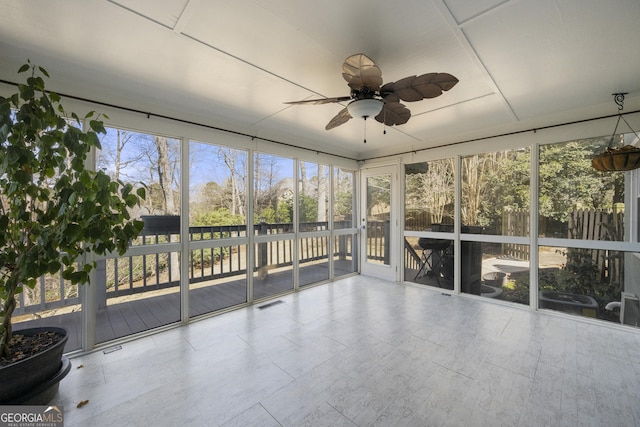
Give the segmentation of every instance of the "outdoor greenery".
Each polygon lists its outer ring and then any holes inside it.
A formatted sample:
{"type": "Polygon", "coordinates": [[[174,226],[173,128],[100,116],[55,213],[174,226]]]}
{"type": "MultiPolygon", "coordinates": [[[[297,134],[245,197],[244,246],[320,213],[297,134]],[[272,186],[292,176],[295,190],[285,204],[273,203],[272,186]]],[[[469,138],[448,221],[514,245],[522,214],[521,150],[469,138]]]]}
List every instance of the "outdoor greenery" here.
{"type": "Polygon", "coordinates": [[[8,355],[12,332],[12,314],[16,306],[16,296],[26,287],[33,288],[40,276],[62,271],[62,277],[73,285],[88,283],[91,271],[97,264],[84,256],[91,253],[101,255],[115,251],[123,255],[131,242],[142,230],[143,222],[131,219],[130,210],[139,205],[146,195],[144,188],[114,180],[102,171],[93,171],[87,168],[89,152],[100,147],[98,134],[105,132],[103,121],[91,111],[82,119],[74,113],[67,113],[61,105],[59,95],[45,90],[44,77],[49,77],[45,69],[29,63],[20,68],[19,74],[28,73],[25,83],[18,85],[18,92],[6,98],[0,97],[0,296],[2,302],[0,334],[0,356],[8,355]],[[89,127],[86,131],[81,130],[83,124],[89,127]]]}
{"type": "MultiPolygon", "coordinates": [[[[546,221],[565,224],[565,236],[569,213],[576,209],[599,209],[612,208],[614,203],[623,202],[624,174],[614,173],[604,175],[591,167],[591,159],[609,144],[609,136],[545,145],[540,148],[539,180],[540,184],[539,216],[545,219],[542,224],[544,229],[546,221]]],[[[531,153],[529,148],[521,148],[462,157],[462,192],[461,215],[463,224],[482,226],[500,235],[504,210],[508,208],[514,210],[528,210],[530,193],[530,169],[531,153]]],[[[408,212],[420,210],[429,212],[435,224],[453,216],[454,188],[454,158],[427,162],[426,172],[406,175],[406,208],[408,212]]]]}
{"type": "MultiPolygon", "coordinates": [[[[591,167],[592,158],[606,149],[612,141],[610,135],[539,146],[539,216],[538,231],[541,236],[581,239],[623,240],[624,220],[623,208],[620,204],[624,202],[624,173],[602,174],[591,167]]],[[[466,156],[461,158],[461,224],[480,226],[485,234],[526,236],[529,228],[531,151],[528,147],[466,156]],[[511,219],[510,228],[515,221],[521,223],[514,234],[506,227],[506,218],[511,219]]],[[[562,264],[540,270],[539,289],[593,296],[602,308],[609,302],[619,300],[623,282],[623,263],[619,254],[610,251],[559,248],[556,260],[563,259],[562,264]]],[[[405,223],[408,229],[425,230],[433,223],[452,221],[455,190],[454,185],[455,158],[428,161],[422,165],[408,165],[406,178],[405,223]]],[[[529,273],[512,273],[503,287],[502,299],[529,304],[529,273]]],[[[507,248],[511,245],[503,245],[500,249],[483,253],[484,258],[512,255],[507,248]]],[[[614,145],[623,136],[617,136],[613,140],[614,145]]]]}
{"type": "Polygon", "coordinates": [[[566,222],[571,211],[578,208],[585,209],[593,208],[598,209],[612,208],[614,203],[624,202],[623,198],[624,190],[624,173],[618,173],[602,174],[591,167],[591,159],[605,149],[609,142],[609,137],[586,139],[542,146],[540,152],[540,189],[539,208],[540,216],[566,222]]]}
{"type": "MultiPolygon", "coordinates": [[[[454,159],[437,160],[428,162],[426,172],[418,173],[411,173],[406,175],[405,211],[411,216],[426,211],[430,214],[429,223],[452,223],[454,213],[453,209],[454,199],[454,159]]],[[[424,220],[410,226],[425,229],[428,224],[423,224],[424,220]]]]}

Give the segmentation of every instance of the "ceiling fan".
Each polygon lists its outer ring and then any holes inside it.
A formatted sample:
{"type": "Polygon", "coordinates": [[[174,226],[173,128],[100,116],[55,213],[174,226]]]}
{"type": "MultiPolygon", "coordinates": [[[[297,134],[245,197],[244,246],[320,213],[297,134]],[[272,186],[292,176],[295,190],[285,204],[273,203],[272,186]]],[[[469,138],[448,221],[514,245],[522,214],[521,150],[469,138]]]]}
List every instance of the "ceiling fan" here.
{"type": "Polygon", "coordinates": [[[379,122],[389,126],[405,124],[411,116],[411,112],[399,101],[412,102],[419,101],[426,98],[434,98],[449,90],[458,83],[458,78],[446,73],[429,73],[418,76],[409,76],[395,82],[383,84],[381,69],[375,65],[374,61],[365,55],[361,53],[347,57],[342,67],[343,71],[342,75],[352,90],[349,96],[315,99],[289,102],[285,104],[316,104],[337,103],[351,101],[348,105],[329,121],[324,129],[329,130],[345,123],[353,117],[361,117],[365,119],[372,116],[379,122]]]}

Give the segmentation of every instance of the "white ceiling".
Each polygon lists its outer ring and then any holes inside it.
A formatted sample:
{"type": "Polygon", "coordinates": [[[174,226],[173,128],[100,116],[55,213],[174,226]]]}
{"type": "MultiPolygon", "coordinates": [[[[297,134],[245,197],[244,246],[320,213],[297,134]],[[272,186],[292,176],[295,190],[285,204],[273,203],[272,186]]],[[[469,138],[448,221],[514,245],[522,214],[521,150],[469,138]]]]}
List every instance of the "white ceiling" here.
{"type": "Polygon", "coordinates": [[[67,94],[221,128],[358,159],[405,152],[465,140],[617,113],[611,93],[628,92],[624,111],[640,109],[640,1],[636,0],[257,0],[210,1],[204,0],[0,0],[0,80],[18,82],[16,71],[28,58],[51,73],[50,89],[67,94]],[[285,106],[286,101],[349,95],[349,90],[340,72],[345,57],[364,52],[382,69],[384,83],[429,72],[449,72],[461,81],[438,98],[405,104],[413,112],[409,123],[383,131],[382,123],[367,121],[367,144],[363,144],[364,122],[354,119],[330,131],[323,130],[327,122],[344,107],[340,104],[285,106]]]}

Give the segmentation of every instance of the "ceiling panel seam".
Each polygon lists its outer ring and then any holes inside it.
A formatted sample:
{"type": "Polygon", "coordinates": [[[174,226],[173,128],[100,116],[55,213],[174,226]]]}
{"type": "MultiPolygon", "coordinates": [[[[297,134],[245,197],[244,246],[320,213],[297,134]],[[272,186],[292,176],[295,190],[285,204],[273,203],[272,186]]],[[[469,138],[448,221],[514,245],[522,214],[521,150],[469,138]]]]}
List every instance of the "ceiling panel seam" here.
{"type": "Polygon", "coordinates": [[[139,12],[123,5],[116,2],[116,1],[112,0],[108,0],[108,2],[129,12],[145,19],[158,25],[159,25],[164,28],[169,30],[173,29],[169,26],[159,21],[139,12]]]}
{"type": "Polygon", "coordinates": [[[520,121],[520,119],[500,89],[495,80],[487,68],[469,39],[465,32],[457,22],[451,11],[443,0],[432,0],[432,1],[449,27],[472,60],[480,69],[484,74],[490,85],[501,101],[510,117],[515,121],[520,121]]]}
{"type": "Polygon", "coordinates": [[[418,116],[433,112],[439,111],[440,110],[444,110],[456,106],[474,101],[488,97],[496,95],[494,92],[488,93],[474,97],[470,98],[446,105],[425,111],[413,115],[418,116]]]}
{"type": "Polygon", "coordinates": [[[180,34],[184,31],[186,26],[191,19],[194,14],[196,9],[200,4],[202,0],[188,0],[179,17],[178,18],[176,23],[173,28],[173,31],[180,34]]]}
{"type": "Polygon", "coordinates": [[[485,15],[496,11],[502,8],[506,5],[512,1],[510,0],[505,0],[489,8],[475,14],[459,22],[456,20],[457,25],[461,27],[485,15]]]}
{"type": "Polygon", "coordinates": [[[310,92],[318,96],[327,98],[327,96],[319,93],[315,91],[288,79],[264,68],[256,64],[250,62],[229,52],[225,51],[199,39],[186,33],[182,32],[181,35],[191,40],[201,44],[233,59],[243,63],[283,81],[310,92]]]}

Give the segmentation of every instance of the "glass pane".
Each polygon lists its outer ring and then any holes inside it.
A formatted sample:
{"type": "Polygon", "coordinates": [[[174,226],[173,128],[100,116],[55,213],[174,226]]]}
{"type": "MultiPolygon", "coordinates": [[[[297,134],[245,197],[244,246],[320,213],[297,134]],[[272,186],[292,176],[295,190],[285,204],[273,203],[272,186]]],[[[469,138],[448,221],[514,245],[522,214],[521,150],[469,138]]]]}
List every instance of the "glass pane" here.
{"type": "Polygon", "coordinates": [[[637,327],[640,321],[638,313],[638,297],[640,293],[640,253],[625,252],[599,249],[586,249],[555,247],[540,247],[539,252],[540,261],[539,270],[539,307],[577,315],[596,318],[616,323],[621,323],[637,327]],[[622,306],[624,300],[624,311],[622,306]]]}
{"type": "Polygon", "coordinates": [[[230,245],[222,247],[190,251],[189,294],[190,317],[196,316],[247,302],[247,245],[230,245]]]}
{"type": "Polygon", "coordinates": [[[146,225],[142,236],[132,244],[153,244],[179,241],[180,223],[180,140],[114,128],[106,128],[106,133],[101,138],[102,149],[96,153],[97,168],[105,171],[113,178],[138,186],[142,183],[146,186],[147,196],[142,207],[133,212],[133,216],[142,218],[146,225]]]}
{"type": "Polygon", "coordinates": [[[329,280],[328,236],[321,236],[319,237],[304,237],[299,240],[299,282],[300,286],[304,286],[319,282],[329,280]]]}
{"type": "Polygon", "coordinates": [[[454,212],[454,197],[455,193],[454,178],[454,158],[434,161],[405,165],[405,230],[423,231],[431,229],[432,224],[453,224],[454,212]]]}
{"type": "Polygon", "coordinates": [[[262,153],[254,153],[254,221],[256,225],[255,234],[277,234],[293,232],[293,208],[294,188],[293,159],[262,153]]]}
{"type": "Polygon", "coordinates": [[[333,259],[334,265],[334,278],[352,273],[357,271],[357,250],[355,246],[356,238],[356,234],[345,235],[335,236],[334,241],[333,259]]]}
{"type": "Polygon", "coordinates": [[[390,208],[391,186],[391,175],[379,175],[381,176],[367,177],[366,182],[367,199],[366,210],[366,220],[367,245],[366,250],[367,262],[379,264],[389,265],[390,259],[389,253],[388,238],[390,231],[390,208]]]}
{"type": "Polygon", "coordinates": [[[180,321],[180,256],[178,252],[164,252],[154,254],[108,259],[97,272],[98,306],[96,324],[96,341],[101,343],[180,321]]]}
{"type": "Polygon", "coordinates": [[[505,301],[529,305],[529,276],[530,266],[528,245],[503,244],[499,243],[485,243],[462,241],[462,248],[461,268],[462,276],[461,284],[462,292],[505,301]]]}
{"type": "Polygon", "coordinates": [[[454,285],[453,240],[427,238],[409,237],[405,237],[404,249],[405,281],[452,290],[454,285]]]}
{"type": "Polygon", "coordinates": [[[67,330],[68,338],[64,351],[67,352],[80,349],[82,344],[81,340],[82,324],[82,308],[79,297],[79,286],[71,284],[62,278],[60,274],[53,276],[48,274],[41,277],[33,290],[25,286],[22,293],[16,296],[17,304],[12,316],[14,330],[18,330],[36,327],[57,326],[62,327],[67,330]]]}
{"type": "MultiPolygon", "coordinates": [[[[82,316],[78,285],[72,285],[59,273],[54,275],[48,274],[41,276],[32,289],[26,286],[15,296],[16,304],[11,316],[11,320],[14,331],[30,328],[54,326],[61,327],[67,330],[68,339],[64,349],[65,352],[81,349],[82,316]]],[[[51,176],[34,172],[28,176],[32,183],[42,188],[53,188],[60,177],[60,172],[56,167],[51,176]]],[[[32,205],[46,211],[47,200],[41,200],[27,196],[27,206],[32,205]]],[[[2,143],[3,161],[7,161],[6,148],[12,144],[5,138],[2,143]]],[[[65,126],[79,128],[79,124],[75,121],[67,121],[65,126]]],[[[0,203],[1,213],[4,217],[6,207],[5,203],[0,203]]],[[[16,111],[10,109],[9,113],[14,120],[16,111]]],[[[6,202],[7,194],[1,194],[2,202],[6,202]]],[[[5,300],[0,299],[0,303],[4,306],[5,300]]],[[[5,246],[10,247],[14,246],[5,242],[5,246]]],[[[35,236],[32,232],[24,234],[35,236]]],[[[3,265],[2,274],[6,274],[3,265]]],[[[6,175],[1,177],[6,180],[6,175]]],[[[80,266],[76,265],[76,270],[80,266]]]]}
{"type": "Polygon", "coordinates": [[[247,155],[246,151],[191,141],[189,145],[190,153],[189,228],[191,240],[216,239],[228,237],[246,236],[246,206],[247,155]]]}
{"type": "Polygon", "coordinates": [[[353,227],[354,200],[355,194],[353,190],[354,176],[354,172],[338,168],[334,168],[334,183],[333,194],[334,200],[333,207],[334,221],[333,225],[335,229],[349,228],[353,227]]]}
{"type": "Polygon", "coordinates": [[[528,236],[529,232],[530,165],[530,149],[522,148],[463,157],[461,164],[462,190],[461,217],[463,225],[471,228],[461,230],[465,233],[499,235],[508,236],[528,236]]]}
{"type": "Polygon", "coordinates": [[[255,254],[256,266],[253,278],[253,288],[254,298],[258,299],[288,291],[293,290],[293,269],[292,265],[293,243],[293,239],[255,244],[255,254]]]}
{"type": "Polygon", "coordinates": [[[300,161],[299,179],[298,184],[298,207],[299,231],[316,231],[328,229],[328,203],[329,167],[325,165],[300,161]]]}
{"type": "Polygon", "coordinates": [[[621,241],[625,239],[624,231],[625,223],[624,214],[625,191],[624,182],[625,172],[598,172],[591,165],[592,158],[605,150],[611,141],[611,137],[599,137],[540,146],[539,232],[541,236],[576,239],[621,241]]]}

